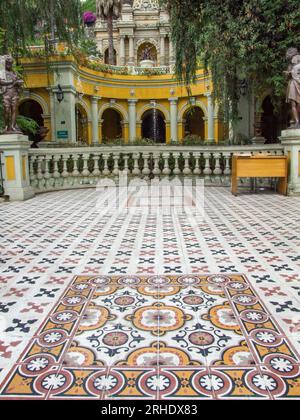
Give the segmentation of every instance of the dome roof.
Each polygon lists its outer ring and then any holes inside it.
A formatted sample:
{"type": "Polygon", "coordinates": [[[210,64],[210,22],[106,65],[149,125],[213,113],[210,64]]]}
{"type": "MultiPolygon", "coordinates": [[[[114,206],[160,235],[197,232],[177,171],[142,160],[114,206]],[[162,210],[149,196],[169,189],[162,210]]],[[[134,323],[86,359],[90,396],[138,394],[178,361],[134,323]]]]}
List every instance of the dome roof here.
{"type": "Polygon", "coordinates": [[[133,3],[133,9],[136,10],[158,10],[159,8],[158,0],[134,0],[133,3]]]}

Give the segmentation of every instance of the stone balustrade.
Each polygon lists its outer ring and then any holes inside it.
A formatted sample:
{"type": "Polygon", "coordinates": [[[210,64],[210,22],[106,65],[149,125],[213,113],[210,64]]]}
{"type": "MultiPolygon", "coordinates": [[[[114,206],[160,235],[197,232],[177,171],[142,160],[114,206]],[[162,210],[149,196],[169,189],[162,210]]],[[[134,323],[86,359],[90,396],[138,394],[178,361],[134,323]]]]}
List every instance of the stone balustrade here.
{"type": "Polygon", "coordinates": [[[29,164],[30,184],[36,193],[66,189],[93,187],[104,177],[116,178],[121,171],[127,174],[129,178],[136,177],[148,179],[156,177],[202,177],[207,185],[218,185],[229,186],[231,182],[231,158],[234,153],[256,153],[261,152],[279,155],[285,154],[282,145],[266,145],[264,146],[214,146],[209,147],[151,146],[100,147],[88,148],[48,149],[29,150],[29,164]]]}

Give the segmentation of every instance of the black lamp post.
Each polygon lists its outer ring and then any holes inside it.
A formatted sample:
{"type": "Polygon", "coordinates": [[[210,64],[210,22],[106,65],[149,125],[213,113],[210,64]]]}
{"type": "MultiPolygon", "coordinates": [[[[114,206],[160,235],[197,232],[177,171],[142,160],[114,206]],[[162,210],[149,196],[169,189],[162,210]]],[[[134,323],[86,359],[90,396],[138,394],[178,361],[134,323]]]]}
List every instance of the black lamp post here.
{"type": "Polygon", "coordinates": [[[57,88],[56,96],[57,98],[57,100],[60,104],[64,99],[64,93],[60,84],[59,84],[57,88]]]}

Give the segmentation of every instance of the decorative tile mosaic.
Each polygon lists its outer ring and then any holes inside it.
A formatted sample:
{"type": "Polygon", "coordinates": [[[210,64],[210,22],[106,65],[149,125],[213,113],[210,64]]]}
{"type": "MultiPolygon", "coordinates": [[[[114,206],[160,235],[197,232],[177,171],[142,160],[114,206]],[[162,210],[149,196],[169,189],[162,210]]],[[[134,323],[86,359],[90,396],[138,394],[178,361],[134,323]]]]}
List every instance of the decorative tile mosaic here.
{"type": "MultiPolygon", "coordinates": [[[[245,276],[235,274],[228,276],[221,275],[159,276],[103,276],[99,277],[77,276],[66,289],[2,384],[0,392],[0,398],[61,399],[72,398],[97,399],[174,399],[179,398],[190,399],[255,398],[259,399],[292,398],[300,397],[300,360],[298,354],[245,276]]],[[[3,353],[8,351],[6,346],[1,346],[3,353]]]]}

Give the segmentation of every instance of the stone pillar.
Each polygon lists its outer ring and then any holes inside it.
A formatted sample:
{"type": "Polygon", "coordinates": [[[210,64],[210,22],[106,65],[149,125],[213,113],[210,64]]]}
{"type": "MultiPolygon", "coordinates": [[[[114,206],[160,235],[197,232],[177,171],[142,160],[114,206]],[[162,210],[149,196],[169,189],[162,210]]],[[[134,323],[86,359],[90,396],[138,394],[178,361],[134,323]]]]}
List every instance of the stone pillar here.
{"type": "Polygon", "coordinates": [[[55,99],[54,94],[52,90],[49,90],[50,100],[50,107],[51,125],[51,141],[56,141],[56,130],[55,111],[55,99]]]}
{"type": "Polygon", "coordinates": [[[178,142],[178,98],[171,98],[169,99],[170,105],[170,138],[172,142],[178,142]]]}
{"type": "Polygon", "coordinates": [[[160,64],[161,66],[165,66],[166,62],[165,51],[165,35],[161,35],[160,42],[160,64]]]}
{"type": "Polygon", "coordinates": [[[125,37],[126,36],[122,35],[120,37],[120,64],[121,66],[125,66],[125,37]]]}
{"type": "MultiPolygon", "coordinates": [[[[54,94],[55,108],[55,137],[57,141],[69,143],[76,143],[76,139],[77,135],[76,130],[76,93],[75,89],[71,88],[66,88],[65,90],[63,86],[62,87],[64,94],[64,99],[60,104],[56,99],[54,94]]],[[[54,90],[55,95],[57,90],[54,90]]]]}
{"type": "Polygon", "coordinates": [[[129,36],[129,60],[128,64],[129,66],[133,66],[135,65],[134,48],[134,38],[133,36],[129,36]]]}
{"type": "Polygon", "coordinates": [[[34,192],[30,185],[29,169],[28,160],[28,155],[30,147],[30,143],[27,136],[16,134],[0,135],[0,149],[3,153],[4,169],[3,173],[4,179],[4,185],[5,195],[9,196],[10,200],[15,201],[24,201],[35,196],[34,192]]]}
{"type": "Polygon", "coordinates": [[[98,145],[99,143],[99,130],[98,111],[98,102],[100,98],[98,97],[93,96],[91,99],[92,105],[92,113],[91,111],[92,119],[92,144],[94,145],[98,145]]]}
{"type": "Polygon", "coordinates": [[[288,187],[289,195],[300,195],[300,129],[290,129],[282,132],[281,138],[281,142],[285,149],[285,153],[289,158],[289,165],[290,169],[289,178],[289,183],[288,187]]]}
{"type": "Polygon", "coordinates": [[[208,127],[208,135],[207,140],[209,143],[213,143],[215,142],[214,129],[214,109],[213,100],[210,92],[209,94],[206,94],[207,98],[207,107],[208,115],[207,119],[208,127]]]}
{"type": "Polygon", "coordinates": [[[136,122],[137,117],[136,114],[136,105],[138,101],[137,99],[130,99],[128,100],[129,108],[129,142],[133,142],[135,141],[137,137],[136,122]]]}

